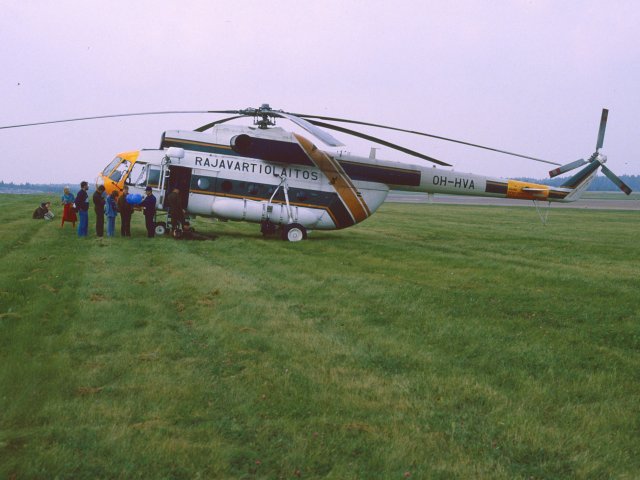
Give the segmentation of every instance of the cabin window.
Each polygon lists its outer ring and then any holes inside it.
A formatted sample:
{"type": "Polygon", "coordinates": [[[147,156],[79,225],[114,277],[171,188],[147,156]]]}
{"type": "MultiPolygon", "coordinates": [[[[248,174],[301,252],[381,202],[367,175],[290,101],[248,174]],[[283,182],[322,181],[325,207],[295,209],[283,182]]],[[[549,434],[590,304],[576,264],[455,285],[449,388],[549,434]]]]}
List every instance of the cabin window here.
{"type": "Polygon", "coordinates": [[[249,195],[253,195],[254,196],[258,194],[259,190],[259,186],[253,183],[249,183],[251,184],[248,184],[247,191],[249,195]]]}
{"type": "Polygon", "coordinates": [[[307,200],[308,198],[307,194],[304,190],[300,190],[296,192],[295,196],[298,201],[302,202],[307,200]]]}
{"type": "Polygon", "coordinates": [[[160,169],[158,168],[150,167],[148,173],[146,185],[149,186],[153,187],[157,187],[159,186],[160,176],[160,169]]]}
{"type": "Polygon", "coordinates": [[[229,180],[225,180],[221,183],[221,187],[222,191],[226,192],[230,192],[231,191],[233,187],[233,183],[229,180]]]}
{"type": "Polygon", "coordinates": [[[199,177],[197,181],[197,186],[199,190],[208,190],[211,184],[209,178],[205,177],[199,177]]]}

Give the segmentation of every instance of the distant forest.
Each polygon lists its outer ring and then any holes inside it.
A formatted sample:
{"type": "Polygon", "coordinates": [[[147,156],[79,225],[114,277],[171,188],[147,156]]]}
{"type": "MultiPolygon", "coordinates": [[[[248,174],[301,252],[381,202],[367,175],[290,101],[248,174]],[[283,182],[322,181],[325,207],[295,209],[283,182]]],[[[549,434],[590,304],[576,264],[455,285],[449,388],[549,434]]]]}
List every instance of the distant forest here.
{"type": "Polygon", "coordinates": [[[0,180],[0,193],[32,194],[40,193],[44,193],[48,194],[53,193],[59,193],[61,196],[64,187],[68,186],[74,194],[79,190],[79,183],[53,184],[38,184],[32,183],[16,184],[12,182],[8,183],[0,180]]]}
{"type": "MultiPolygon", "coordinates": [[[[36,194],[37,193],[57,193],[61,194],[64,187],[69,186],[74,194],[80,189],[78,184],[72,182],[64,184],[38,184],[32,183],[16,184],[12,182],[8,183],[0,180],[0,193],[36,194]]],[[[599,175],[592,182],[588,189],[590,191],[617,191],[618,189],[607,177],[599,175]]],[[[536,179],[528,177],[522,177],[515,180],[538,183],[553,186],[559,186],[570,177],[560,177],[549,179],[536,179]]],[[[622,181],[635,191],[640,191],[640,175],[620,175],[622,181]]]]}

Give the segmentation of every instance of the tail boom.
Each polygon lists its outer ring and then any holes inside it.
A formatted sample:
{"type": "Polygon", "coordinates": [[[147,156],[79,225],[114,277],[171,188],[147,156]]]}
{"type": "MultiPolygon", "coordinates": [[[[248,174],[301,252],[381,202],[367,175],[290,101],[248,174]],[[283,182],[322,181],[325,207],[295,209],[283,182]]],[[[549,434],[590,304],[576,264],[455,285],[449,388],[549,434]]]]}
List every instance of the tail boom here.
{"type": "Polygon", "coordinates": [[[421,171],[420,185],[415,187],[389,185],[391,189],[400,190],[410,190],[453,195],[461,195],[528,200],[536,200],[560,202],[566,202],[578,199],[571,197],[575,190],[564,186],[556,187],[531,182],[509,179],[504,179],[459,172],[446,171],[435,168],[416,167],[421,171]]]}

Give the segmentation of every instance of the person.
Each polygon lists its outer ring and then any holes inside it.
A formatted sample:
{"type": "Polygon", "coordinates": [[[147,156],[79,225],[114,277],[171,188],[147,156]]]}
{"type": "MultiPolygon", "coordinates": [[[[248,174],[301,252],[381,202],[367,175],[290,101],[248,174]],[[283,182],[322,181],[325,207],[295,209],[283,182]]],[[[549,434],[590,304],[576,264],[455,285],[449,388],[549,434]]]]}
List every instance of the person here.
{"type": "Polygon", "coordinates": [[[75,224],[77,220],[77,217],[74,204],[75,200],[74,195],[70,191],[69,187],[64,187],[63,194],[61,197],[61,203],[63,206],[63,211],[61,223],[61,229],[64,225],[65,221],[70,222],[75,229],[75,224]]]}
{"type": "Polygon", "coordinates": [[[87,237],[88,233],[88,219],[89,201],[87,192],[89,188],[88,186],[88,182],[82,181],[80,185],[80,189],[76,195],[75,201],[76,207],[78,210],[79,221],[78,230],[78,237],[87,237]]]}
{"type": "Polygon", "coordinates": [[[180,193],[179,188],[175,187],[172,191],[167,197],[165,202],[168,209],[168,212],[171,218],[172,231],[176,232],[176,230],[181,228],[185,220],[184,211],[182,204],[182,200],[179,194],[180,193]]]}
{"type": "Polygon", "coordinates": [[[53,215],[50,211],[50,202],[42,202],[39,207],[36,208],[32,215],[32,219],[52,219],[53,215]]]}
{"type": "Polygon", "coordinates": [[[121,236],[131,237],[130,231],[131,217],[134,210],[132,205],[127,202],[127,197],[129,190],[128,186],[124,186],[122,194],[118,198],[117,207],[120,215],[121,221],[121,236]]]}
{"type": "Polygon", "coordinates": [[[118,195],[118,191],[114,190],[107,198],[105,208],[105,212],[107,219],[107,237],[113,237],[115,232],[115,220],[118,213],[117,204],[118,195]]]}
{"type": "Polygon", "coordinates": [[[152,239],[155,235],[155,221],[154,221],[156,210],[156,198],[152,192],[152,187],[147,186],[145,190],[145,194],[146,196],[140,205],[144,210],[145,221],[145,225],[147,230],[147,236],[152,239]]]}
{"type": "Polygon", "coordinates": [[[104,234],[104,219],[106,199],[105,188],[103,185],[100,185],[94,193],[93,196],[94,209],[96,216],[96,235],[101,238],[104,234]]]}

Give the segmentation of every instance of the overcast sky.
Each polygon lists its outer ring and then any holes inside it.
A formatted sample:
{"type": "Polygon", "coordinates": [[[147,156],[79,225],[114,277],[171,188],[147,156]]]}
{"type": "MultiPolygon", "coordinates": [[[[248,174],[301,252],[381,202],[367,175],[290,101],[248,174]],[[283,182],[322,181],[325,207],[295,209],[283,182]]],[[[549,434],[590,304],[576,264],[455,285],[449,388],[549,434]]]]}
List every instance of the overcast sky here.
{"type": "MultiPolygon", "coordinates": [[[[593,153],[602,107],[611,109],[603,151],[609,158],[608,166],[618,174],[640,174],[640,2],[608,0],[415,1],[341,0],[316,1],[166,0],[57,0],[3,0],[0,21],[0,86],[2,93],[0,126],[49,120],[118,113],[175,110],[237,109],[267,104],[286,111],[343,117],[428,132],[567,163],[593,153]]],[[[0,180],[31,183],[92,181],[117,152],[158,147],[163,130],[195,128],[218,117],[203,115],[139,117],[0,130],[0,180]]],[[[362,131],[399,143],[454,165],[455,170],[502,177],[525,176],[544,177],[551,166],[419,137],[362,127],[362,131]]],[[[368,155],[371,144],[335,133],[351,153],[368,155]]],[[[401,153],[382,147],[377,156],[393,160],[414,161],[401,153]]]]}

